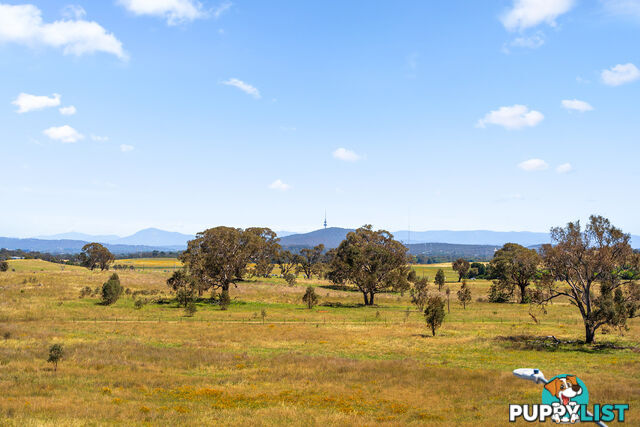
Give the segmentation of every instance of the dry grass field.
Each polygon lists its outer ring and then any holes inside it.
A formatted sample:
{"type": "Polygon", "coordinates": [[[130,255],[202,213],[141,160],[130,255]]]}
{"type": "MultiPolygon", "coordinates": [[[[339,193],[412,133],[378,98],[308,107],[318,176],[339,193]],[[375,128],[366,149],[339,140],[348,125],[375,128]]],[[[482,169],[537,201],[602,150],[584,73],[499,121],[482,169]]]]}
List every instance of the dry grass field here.
{"type": "MultiPolygon", "coordinates": [[[[477,302],[478,298],[487,299],[488,281],[469,281],[474,300],[464,311],[454,296],[459,287],[455,273],[446,265],[451,295],[451,310],[437,336],[431,337],[420,313],[411,306],[409,296],[391,293],[376,296],[377,307],[361,307],[362,295],[331,286],[328,282],[301,280],[291,288],[282,279],[252,279],[231,289],[232,304],[226,312],[202,299],[194,316],[188,318],[169,295],[165,282],[170,273],[161,269],[118,272],[123,286],[131,291],[112,306],[100,306],[98,296],[79,298],[82,287],[98,288],[112,274],[30,260],[10,261],[10,271],[0,275],[0,426],[52,425],[281,425],[507,425],[508,403],[540,403],[541,386],[515,379],[510,372],[517,367],[539,367],[549,376],[566,373],[577,374],[588,385],[591,402],[630,404],[627,425],[640,425],[640,323],[636,318],[623,336],[614,331],[596,337],[601,346],[585,347],[576,344],[548,345],[527,337],[554,335],[563,340],[582,340],[582,326],[577,312],[565,302],[554,303],[537,325],[529,315],[529,306],[477,302]],[[50,345],[60,342],[66,353],[56,372],[46,361],[50,345]],[[321,304],[310,311],[302,306],[301,298],[307,285],[315,285],[321,304]],[[140,309],[135,309],[133,293],[149,302],[140,309]]],[[[438,266],[416,266],[418,274],[434,277],[438,266]]]]}

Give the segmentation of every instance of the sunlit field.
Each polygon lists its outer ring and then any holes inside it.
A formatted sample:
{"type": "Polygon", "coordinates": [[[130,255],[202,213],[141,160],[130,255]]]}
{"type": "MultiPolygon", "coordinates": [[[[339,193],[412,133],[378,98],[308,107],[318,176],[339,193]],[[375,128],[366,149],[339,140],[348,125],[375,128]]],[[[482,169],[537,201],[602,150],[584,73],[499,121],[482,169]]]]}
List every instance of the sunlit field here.
{"type": "Polygon", "coordinates": [[[486,303],[489,281],[468,281],[474,297],[466,310],[456,302],[457,274],[447,265],[415,266],[418,275],[433,278],[438,268],[444,268],[451,293],[450,311],[436,337],[432,337],[420,313],[411,304],[409,294],[385,293],[376,296],[377,307],[362,307],[362,295],[319,280],[305,281],[299,277],[297,286],[288,286],[281,278],[251,279],[231,288],[232,303],[227,312],[208,302],[208,294],[197,302],[197,311],[191,318],[176,304],[165,283],[176,259],[116,260],[116,264],[155,265],[159,268],[118,272],[123,286],[129,290],[113,307],[100,305],[98,295],[79,298],[82,287],[99,288],[111,273],[30,260],[9,261],[10,270],[0,276],[0,426],[101,424],[223,425],[368,425],[376,423],[392,425],[507,425],[508,403],[540,403],[541,386],[515,379],[510,372],[517,367],[539,367],[549,376],[566,373],[576,374],[588,385],[591,402],[629,403],[628,425],[640,425],[640,320],[631,320],[629,332],[597,334],[598,347],[558,344],[533,338],[553,335],[563,341],[584,339],[579,314],[564,301],[554,302],[546,315],[536,314],[539,324],[529,314],[529,305],[486,303]],[[46,361],[50,345],[60,342],[66,352],[56,371],[46,361]],[[310,311],[300,301],[307,285],[315,286],[321,303],[310,311]],[[133,306],[137,298],[146,302],[139,310],[133,306]]]}

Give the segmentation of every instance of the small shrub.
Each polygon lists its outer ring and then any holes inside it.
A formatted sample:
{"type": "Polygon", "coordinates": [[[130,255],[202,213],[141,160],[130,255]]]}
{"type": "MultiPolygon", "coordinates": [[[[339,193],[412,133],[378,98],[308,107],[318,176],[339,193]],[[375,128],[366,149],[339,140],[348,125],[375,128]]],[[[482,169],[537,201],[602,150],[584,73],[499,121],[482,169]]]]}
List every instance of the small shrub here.
{"type": "Polygon", "coordinates": [[[193,302],[194,296],[194,290],[191,288],[182,287],[177,289],[176,294],[176,298],[178,305],[186,308],[189,304],[189,303],[193,302]]]}
{"type": "Polygon", "coordinates": [[[4,331],[2,335],[4,339],[5,340],[6,340],[10,339],[12,335],[10,331],[5,331],[5,333],[4,331]]]}
{"type": "Polygon", "coordinates": [[[287,282],[289,286],[296,286],[294,285],[298,282],[297,281],[296,275],[295,275],[291,273],[287,273],[284,277],[285,281],[287,282]]]}
{"type": "Polygon", "coordinates": [[[109,280],[103,284],[102,291],[102,301],[104,305],[111,305],[116,302],[123,293],[123,289],[120,283],[117,273],[113,273],[109,280]]]}
{"type": "Polygon", "coordinates": [[[466,305],[470,302],[472,298],[470,289],[467,285],[466,280],[463,280],[462,283],[460,290],[457,293],[457,297],[459,301],[460,304],[463,305],[463,308],[466,309],[466,305]]]}
{"type": "Polygon", "coordinates": [[[194,317],[192,316],[196,313],[197,309],[196,305],[194,301],[189,301],[185,307],[185,314],[189,317],[194,317]]]}
{"type": "Polygon", "coordinates": [[[307,305],[308,309],[312,309],[314,306],[318,304],[318,297],[316,293],[315,294],[315,290],[312,286],[308,286],[310,287],[307,287],[306,291],[302,298],[303,302],[307,305]]]}
{"type": "Polygon", "coordinates": [[[8,271],[9,267],[8,263],[5,261],[0,261],[0,272],[4,272],[8,271]]]}
{"type": "Polygon", "coordinates": [[[142,309],[145,303],[143,299],[136,299],[134,303],[134,308],[138,310],[142,309]]]}
{"type": "Polygon", "coordinates": [[[260,314],[262,318],[263,323],[264,323],[266,316],[267,318],[267,313],[265,309],[262,309],[260,314]]]}
{"type": "Polygon", "coordinates": [[[57,367],[59,362],[63,358],[64,354],[63,348],[61,344],[55,344],[51,346],[49,350],[49,354],[47,362],[49,363],[53,363],[54,365],[54,371],[57,371],[57,367]]]}
{"type": "Polygon", "coordinates": [[[411,298],[411,302],[416,305],[421,312],[424,308],[427,301],[429,295],[428,286],[428,278],[422,278],[415,281],[410,291],[411,298]]]}
{"type": "Polygon", "coordinates": [[[488,298],[489,302],[494,303],[506,303],[510,301],[512,297],[513,293],[513,288],[498,281],[494,281],[491,285],[488,298]]]}
{"type": "Polygon", "coordinates": [[[428,299],[426,307],[424,311],[425,320],[427,324],[430,328],[434,337],[437,330],[436,329],[440,327],[444,321],[445,315],[444,307],[445,303],[443,299],[440,296],[436,295],[432,296],[428,299]]]}

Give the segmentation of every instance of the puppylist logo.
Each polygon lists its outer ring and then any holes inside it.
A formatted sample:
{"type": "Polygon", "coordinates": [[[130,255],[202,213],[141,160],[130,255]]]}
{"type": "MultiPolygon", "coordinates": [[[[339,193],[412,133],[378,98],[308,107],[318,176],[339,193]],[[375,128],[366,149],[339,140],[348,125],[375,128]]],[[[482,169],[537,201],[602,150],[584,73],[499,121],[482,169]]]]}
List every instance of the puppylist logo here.
{"type": "Polygon", "coordinates": [[[533,405],[525,405],[513,404],[509,405],[509,422],[515,422],[519,417],[529,422],[544,422],[549,418],[556,423],[593,422],[604,427],[604,422],[616,421],[625,422],[625,413],[630,407],[626,404],[594,404],[590,411],[589,404],[589,392],[583,381],[575,375],[558,375],[547,381],[538,369],[519,369],[514,371],[514,375],[544,385],[541,398],[543,404],[533,405]]]}

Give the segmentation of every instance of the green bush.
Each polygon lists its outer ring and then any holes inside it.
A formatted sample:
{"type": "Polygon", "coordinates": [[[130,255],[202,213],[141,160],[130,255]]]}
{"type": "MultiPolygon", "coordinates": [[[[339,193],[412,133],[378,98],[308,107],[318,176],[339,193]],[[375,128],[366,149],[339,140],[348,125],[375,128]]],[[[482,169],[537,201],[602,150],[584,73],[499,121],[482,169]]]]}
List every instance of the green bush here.
{"type": "Polygon", "coordinates": [[[186,316],[191,317],[196,313],[197,309],[195,302],[192,300],[190,301],[189,301],[185,307],[185,312],[186,316]]]}
{"type": "Polygon", "coordinates": [[[494,281],[490,288],[488,299],[490,303],[507,303],[511,301],[514,291],[513,287],[499,281],[494,281]]]}
{"type": "Polygon", "coordinates": [[[0,272],[4,272],[8,271],[9,267],[8,263],[5,261],[0,261],[0,272]]]}
{"type": "Polygon", "coordinates": [[[57,371],[58,362],[63,358],[64,354],[64,352],[61,344],[55,344],[50,347],[49,352],[49,356],[47,362],[55,364],[54,365],[54,371],[57,371]]]}
{"type": "Polygon", "coordinates": [[[111,305],[115,303],[123,293],[123,288],[121,285],[118,275],[115,272],[109,279],[108,281],[103,284],[102,289],[102,301],[104,305],[111,305]]]}
{"type": "Polygon", "coordinates": [[[445,302],[439,295],[434,295],[429,298],[427,302],[426,307],[424,311],[425,320],[432,332],[432,335],[435,336],[437,327],[438,328],[441,326],[444,320],[445,316],[444,305],[445,307],[445,302]]]}
{"type": "Polygon", "coordinates": [[[315,289],[311,286],[309,286],[306,290],[306,291],[302,298],[303,302],[307,305],[308,309],[312,309],[314,306],[318,304],[318,297],[316,293],[315,294],[315,289]]]}

